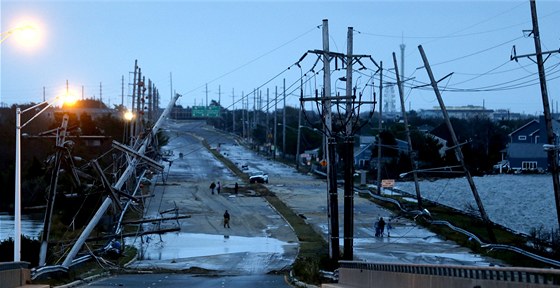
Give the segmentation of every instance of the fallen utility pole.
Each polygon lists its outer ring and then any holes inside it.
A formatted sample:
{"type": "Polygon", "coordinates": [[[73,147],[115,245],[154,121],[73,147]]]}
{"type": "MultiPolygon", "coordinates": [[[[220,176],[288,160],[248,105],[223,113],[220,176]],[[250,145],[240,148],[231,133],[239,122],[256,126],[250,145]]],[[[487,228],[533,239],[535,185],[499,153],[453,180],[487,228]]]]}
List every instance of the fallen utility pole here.
{"type": "Polygon", "coordinates": [[[463,169],[476,202],[479,209],[480,215],[485,224],[491,241],[495,243],[495,236],[492,228],[492,224],[485,210],[472,177],[465,164],[464,157],[449,117],[447,110],[440,93],[437,82],[434,77],[430,65],[421,44],[418,47],[424,63],[424,66],[427,72],[441,109],[447,126],[453,142],[456,157],[463,169]]]}
{"type": "MultiPolygon", "coordinates": [[[[68,268],[71,266],[73,260],[95,227],[112,203],[112,196],[107,196],[94,216],[82,232],[82,233],[70,251],[62,264],[63,267],[68,268]]],[[[174,106],[176,101],[180,95],[176,94],[174,98],[170,102],[158,120],[152,128],[149,134],[145,136],[137,152],[139,155],[143,155],[163,123],[174,106]]],[[[141,159],[140,157],[132,157],[126,169],[116,183],[112,188],[119,191],[125,183],[133,174],[141,159]]]]}
{"type": "Polygon", "coordinates": [[[52,216],[57,192],[58,181],[59,173],[63,155],[62,154],[65,149],[67,130],[69,119],[68,115],[64,114],[61,126],[57,130],[56,141],[55,145],[56,149],[51,175],[49,191],[47,202],[47,208],[45,212],[39,257],[39,266],[44,266],[46,263],[46,258],[51,227],[52,216]]]}

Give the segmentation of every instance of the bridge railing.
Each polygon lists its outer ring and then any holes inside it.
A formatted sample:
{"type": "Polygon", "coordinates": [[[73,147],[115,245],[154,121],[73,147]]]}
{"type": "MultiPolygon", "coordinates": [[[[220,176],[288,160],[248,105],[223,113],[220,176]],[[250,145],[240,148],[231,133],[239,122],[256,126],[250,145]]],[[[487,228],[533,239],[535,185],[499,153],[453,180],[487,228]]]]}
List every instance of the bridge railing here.
{"type": "Polygon", "coordinates": [[[400,287],[437,287],[443,287],[452,283],[458,285],[452,287],[486,287],[490,285],[494,287],[551,287],[560,285],[560,269],[547,269],[516,267],[461,266],[457,265],[408,264],[384,263],[374,263],[350,261],[340,261],[339,278],[339,284],[356,285],[363,287],[400,287]],[[422,281],[429,281],[430,286],[421,286],[422,281]],[[380,281],[386,280],[392,283],[381,284],[380,281]],[[396,285],[395,281],[401,283],[396,285]],[[410,285],[413,283],[418,285],[410,285]]]}

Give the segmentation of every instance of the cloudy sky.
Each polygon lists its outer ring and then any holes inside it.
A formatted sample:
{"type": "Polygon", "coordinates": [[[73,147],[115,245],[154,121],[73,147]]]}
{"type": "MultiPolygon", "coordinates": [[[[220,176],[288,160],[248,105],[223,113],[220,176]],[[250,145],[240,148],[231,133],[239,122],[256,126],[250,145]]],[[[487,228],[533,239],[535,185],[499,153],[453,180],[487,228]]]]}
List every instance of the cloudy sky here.
{"type": "MultiPolygon", "coordinates": [[[[516,1],[192,1],[53,1],[1,0],[1,32],[29,24],[35,27],[35,45],[23,45],[17,33],[5,39],[0,46],[1,60],[0,102],[5,105],[43,101],[63,92],[68,81],[70,90],[86,98],[102,98],[105,103],[130,105],[132,73],[136,59],[145,76],[153,81],[163,99],[161,106],[165,106],[173,90],[183,95],[178,102],[185,107],[206,102],[206,84],[209,99],[220,100],[224,107],[240,107],[240,95],[249,95],[252,107],[252,92],[259,88],[264,102],[268,88],[270,100],[275,98],[276,88],[280,94],[285,78],[289,105],[297,105],[299,80],[303,74],[305,95],[322,88],[322,75],[310,72],[317,57],[309,53],[299,67],[293,65],[307,50],[322,49],[322,19],[328,19],[330,50],[346,54],[348,27],[353,27],[354,54],[371,55],[375,63],[364,58],[364,69],[355,71],[353,85],[371,98],[371,83],[377,91],[380,82],[376,64],[383,64],[384,99],[394,95],[396,110],[400,111],[397,89],[390,84],[395,81],[392,54],[397,53],[400,66],[400,45],[404,43],[404,73],[407,79],[405,91],[407,109],[430,109],[438,104],[432,89],[423,85],[429,81],[418,48],[422,44],[437,79],[453,74],[439,83],[447,106],[483,105],[490,109],[508,109],[513,112],[540,114],[543,110],[536,65],[530,58],[509,61],[514,45],[517,55],[535,53],[533,38],[527,31],[532,28],[529,0],[516,1]]],[[[560,1],[537,0],[537,6],[543,51],[559,50],[560,45],[560,1]]],[[[560,98],[560,54],[551,54],[546,63],[549,96],[555,111],[560,98]]],[[[345,83],[337,80],[345,71],[333,71],[332,76],[332,90],[342,91],[345,83]]],[[[322,67],[319,62],[314,71],[322,67]]]]}

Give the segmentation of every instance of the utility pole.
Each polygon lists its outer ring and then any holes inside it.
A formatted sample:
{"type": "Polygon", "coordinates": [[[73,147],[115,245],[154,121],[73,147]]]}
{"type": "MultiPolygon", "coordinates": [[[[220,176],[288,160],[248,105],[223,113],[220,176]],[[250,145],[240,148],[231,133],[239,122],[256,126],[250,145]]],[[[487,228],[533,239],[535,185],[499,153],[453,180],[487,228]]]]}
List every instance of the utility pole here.
{"type": "Polygon", "coordinates": [[[55,147],[57,148],[53,163],[54,165],[51,174],[49,191],[47,205],[43,226],[39,258],[39,266],[45,266],[49,237],[51,229],[51,222],[57,191],[59,172],[62,160],[67,133],[67,129],[69,118],[67,114],[64,114],[61,125],[57,132],[55,147]]]}
{"type": "Polygon", "coordinates": [[[266,97],[266,136],[266,142],[268,145],[268,149],[270,149],[270,141],[269,116],[269,107],[270,109],[269,103],[270,105],[269,98],[269,88],[267,88],[266,97]]]}
{"type": "Polygon", "coordinates": [[[282,131],[283,135],[283,141],[282,158],[285,159],[286,155],[286,81],[284,77],[283,82],[283,127],[282,131]]]}
{"type": "Polygon", "coordinates": [[[330,250],[329,252],[331,260],[338,261],[339,257],[339,232],[338,209],[337,177],[335,160],[336,150],[336,140],[332,132],[331,97],[331,85],[330,60],[331,56],[329,52],[329,39],[328,20],[324,18],[322,28],[323,58],[323,74],[324,90],[323,97],[324,128],[327,139],[327,179],[328,205],[329,231],[330,238],[328,239],[330,250]]]}
{"type": "Polygon", "coordinates": [[[242,91],[242,96],[241,100],[242,108],[241,115],[242,113],[242,138],[245,139],[246,135],[246,115],[244,91],[242,91]]]}
{"type": "Polygon", "coordinates": [[[380,136],[382,131],[383,123],[382,111],[383,103],[383,68],[382,70],[383,64],[380,60],[380,73],[379,96],[379,114],[378,127],[377,146],[378,150],[377,157],[377,194],[381,194],[381,172],[381,168],[382,141],[380,136]]]}
{"type": "MultiPolygon", "coordinates": [[[[405,53],[405,44],[403,43],[400,44],[401,60],[401,68],[400,72],[401,86],[398,87],[404,92],[404,83],[405,79],[404,74],[405,69],[404,65],[405,57],[404,51],[405,53]]],[[[396,63],[395,66],[396,68],[396,63]]]]}
{"type": "MultiPolygon", "coordinates": [[[[135,60],[134,70],[133,77],[133,89],[132,96],[131,111],[133,115],[135,114],[134,110],[135,106],[135,100],[137,88],[137,71],[138,69],[137,60],[135,60]]],[[[135,119],[130,121],[130,142],[129,144],[132,148],[133,144],[133,140],[135,135],[135,119]]],[[[138,118],[138,115],[134,116],[138,118]]]]}
{"type": "Polygon", "coordinates": [[[124,107],[124,75],[122,75],[121,84],[121,108],[124,107]]]}
{"type": "Polygon", "coordinates": [[[452,125],[449,119],[448,113],[440,93],[437,82],[434,77],[429,63],[427,58],[421,45],[419,45],[418,48],[422,57],[424,64],[440,106],[454,145],[453,147],[455,150],[455,154],[463,169],[478,207],[482,219],[486,225],[487,230],[491,241],[494,242],[496,241],[494,233],[492,229],[492,224],[485,210],[482,202],[479,195],[475,184],[470,173],[465,164],[463,154],[452,125]]]}
{"type": "Polygon", "coordinates": [[[277,112],[278,94],[278,90],[276,85],[275,87],[275,95],[274,106],[275,104],[274,113],[274,121],[273,132],[274,130],[273,140],[274,144],[273,159],[276,159],[277,149],[277,124],[278,126],[277,119],[277,112]]]}
{"type": "Polygon", "coordinates": [[[398,68],[397,64],[396,53],[392,53],[395,72],[397,83],[402,113],[408,145],[408,153],[410,158],[413,177],[414,179],[418,208],[420,210],[422,210],[422,199],[419,186],[417,174],[417,164],[416,160],[415,153],[412,148],[412,143],[410,135],[410,131],[407,118],[405,105],[404,98],[404,87],[402,79],[400,77],[398,68]]]}
{"type": "Polygon", "coordinates": [[[234,135],[235,133],[235,122],[236,124],[235,117],[235,95],[234,88],[232,88],[232,131],[234,135]]]}
{"type": "MultiPolygon", "coordinates": [[[[298,122],[296,151],[295,159],[296,161],[296,171],[299,171],[300,159],[300,151],[301,125],[301,121],[303,106],[303,102],[300,101],[300,108],[298,114],[298,122]]],[[[303,78],[300,78],[300,99],[303,99],[303,78]]]]}
{"type": "Polygon", "coordinates": [[[516,61],[521,57],[525,57],[536,56],[539,76],[545,124],[546,125],[547,143],[556,148],[552,149],[547,149],[548,160],[552,177],[558,224],[560,228],[560,181],[559,176],[560,172],[558,163],[559,159],[558,153],[559,153],[558,143],[556,143],[552,122],[552,116],[550,110],[549,97],[548,97],[546,77],[544,65],[543,54],[548,54],[549,56],[554,53],[560,53],[560,50],[542,52],[536,5],[536,0],[530,0],[530,4],[533,29],[532,32],[534,38],[535,54],[521,55],[517,56],[517,55],[512,56],[511,59],[516,61]]]}
{"type": "Polygon", "coordinates": [[[354,102],[352,90],[353,82],[352,83],[353,65],[353,27],[348,27],[347,35],[346,78],[346,128],[344,143],[345,148],[344,151],[344,187],[344,256],[343,254],[345,260],[353,260],[353,247],[354,221],[353,217],[354,209],[354,185],[353,181],[354,159],[354,152],[353,125],[352,121],[353,111],[353,102],[354,102]]]}

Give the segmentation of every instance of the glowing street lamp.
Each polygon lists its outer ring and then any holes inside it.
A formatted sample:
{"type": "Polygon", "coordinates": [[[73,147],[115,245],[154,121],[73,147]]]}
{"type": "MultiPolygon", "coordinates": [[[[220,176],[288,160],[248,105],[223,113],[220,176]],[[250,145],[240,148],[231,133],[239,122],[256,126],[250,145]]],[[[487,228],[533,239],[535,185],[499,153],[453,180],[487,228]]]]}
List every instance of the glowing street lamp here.
{"type": "Polygon", "coordinates": [[[23,110],[18,107],[16,109],[16,131],[15,140],[16,144],[15,167],[15,187],[14,210],[14,262],[19,262],[21,259],[21,142],[21,129],[28,125],[33,120],[49,108],[56,104],[58,100],[71,105],[75,102],[75,97],[68,94],[62,96],[58,96],[52,101],[45,101],[23,110]],[[35,109],[46,104],[48,104],[26,122],[21,125],[21,116],[22,114],[35,109]]]}
{"type": "Polygon", "coordinates": [[[37,41],[37,31],[33,26],[29,25],[24,25],[26,26],[22,26],[11,29],[5,32],[0,33],[0,43],[4,42],[5,40],[11,36],[15,35],[19,38],[21,42],[26,43],[33,43],[37,41]]]}

